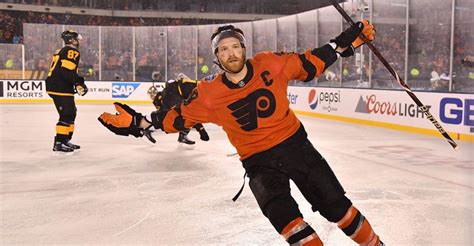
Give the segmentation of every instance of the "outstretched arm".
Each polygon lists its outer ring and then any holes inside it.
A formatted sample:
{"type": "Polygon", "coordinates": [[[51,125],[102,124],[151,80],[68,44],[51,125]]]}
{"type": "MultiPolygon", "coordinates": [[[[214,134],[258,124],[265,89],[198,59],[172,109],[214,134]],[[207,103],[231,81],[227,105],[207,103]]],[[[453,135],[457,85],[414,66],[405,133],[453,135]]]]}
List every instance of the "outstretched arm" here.
{"type": "Polygon", "coordinates": [[[111,131],[118,135],[127,136],[132,135],[136,137],[142,137],[143,135],[142,130],[147,128],[141,128],[140,125],[143,119],[142,114],[137,112],[128,106],[128,105],[117,102],[115,102],[114,105],[117,112],[116,114],[112,114],[105,112],[100,115],[98,119],[103,125],[111,131]]]}
{"type": "Polygon", "coordinates": [[[136,137],[140,137],[143,136],[142,130],[147,129],[153,126],[156,129],[160,129],[168,133],[173,133],[188,129],[195,125],[197,123],[204,123],[209,122],[208,117],[208,110],[203,105],[197,97],[197,90],[191,97],[186,100],[180,105],[174,107],[168,111],[159,110],[155,111],[148,115],[144,116],[131,108],[127,105],[116,102],[114,103],[117,113],[115,114],[104,112],[98,119],[105,127],[116,134],[125,136],[132,135],[136,137]]]}

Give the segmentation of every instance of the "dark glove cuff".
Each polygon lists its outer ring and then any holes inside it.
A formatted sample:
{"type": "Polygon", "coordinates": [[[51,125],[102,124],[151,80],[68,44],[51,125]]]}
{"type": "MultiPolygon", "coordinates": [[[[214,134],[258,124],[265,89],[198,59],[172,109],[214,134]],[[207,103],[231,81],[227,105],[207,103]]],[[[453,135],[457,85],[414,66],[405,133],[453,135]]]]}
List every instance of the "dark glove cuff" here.
{"type": "Polygon", "coordinates": [[[159,129],[163,130],[162,120],[166,114],[166,112],[162,111],[155,111],[151,113],[150,117],[146,117],[146,120],[150,123],[152,124],[155,129],[159,129]],[[150,121],[151,119],[151,123],[150,121]]]}
{"type": "Polygon", "coordinates": [[[354,48],[351,46],[349,47],[341,53],[339,53],[341,57],[349,57],[353,55],[354,55],[354,48]]]}
{"type": "Polygon", "coordinates": [[[140,125],[141,120],[144,118],[142,114],[140,113],[135,113],[133,116],[133,118],[130,129],[130,134],[138,138],[143,136],[142,128],[139,127],[140,125]]]}
{"type": "Polygon", "coordinates": [[[85,81],[84,77],[78,77],[77,82],[76,80],[75,85],[85,85],[85,81]]]}
{"type": "Polygon", "coordinates": [[[135,128],[139,128],[141,120],[144,118],[142,114],[140,113],[136,113],[132,116],[135,116],[133,117],[132,126],[135,128]]]}

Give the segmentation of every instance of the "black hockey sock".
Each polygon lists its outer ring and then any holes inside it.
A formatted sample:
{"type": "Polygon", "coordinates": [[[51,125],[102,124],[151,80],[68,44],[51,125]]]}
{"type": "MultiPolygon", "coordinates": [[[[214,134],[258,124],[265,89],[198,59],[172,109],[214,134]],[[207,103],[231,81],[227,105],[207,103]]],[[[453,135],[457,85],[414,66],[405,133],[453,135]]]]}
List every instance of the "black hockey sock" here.
{"type": "Polygon", "coordinates": [[[73,138],[72,137],[74,132],[74,123],[72,123],[71,125],[70,123],[68,136],[69,140],[73,138]]]}
{"type": "Polygon", "coordinates": [[[67,142],[68,138],[69,140],[70,128],[70,124],[63,122],[59,121],[56,125],[56,131],[55,142],[67,142]]]}

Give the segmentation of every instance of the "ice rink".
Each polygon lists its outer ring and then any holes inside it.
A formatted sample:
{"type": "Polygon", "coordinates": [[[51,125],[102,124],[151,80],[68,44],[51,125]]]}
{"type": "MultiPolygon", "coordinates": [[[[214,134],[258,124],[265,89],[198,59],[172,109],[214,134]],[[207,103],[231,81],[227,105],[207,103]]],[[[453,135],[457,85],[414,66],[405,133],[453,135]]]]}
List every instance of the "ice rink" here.
{"type": "MultiPolygon", "coordinates": [[[[0,164],[0,210],[1,214],[0,245],[43,245],[47,244],[108,245],[126,244],[131,245],[287,245],[260,211],[247,184],[242,195],[235,203],[231,200],[242,184],[243,170],[237,156],[227,156],[234,152],[223,131],[215,125],[206,124],[211,142],[201,142],[194,130],[189,136],[198,143],[192,147],[179,146],[176,134],[155,133],[158,142],[154,145],[143,139],[113,135],[96,120],[100,113],[114,110],[113,105],[78,105],[78,114],[73,142],[82,145],[81,151],[70,155],[54,155],[52,149],[57,114],[52,104],[4,105],[0,106],[1,151],[0,164]]],[[[315,147],[325,156],[354,203],[369,220],[386,245],[474,245],[473,209],[474,195],[474,143],[459,142],[460,150],[455,152],[444,139],[315,118],[300,116],[315,147]]],[[[294,188],[293,193],[303,213],[326,245],[355,245],[336,225],[327,221],[317,213],[313,213],[301,194],[294,188]]],[[[131,106],[146,114],[154,109],[150,106],[131,106]]]]}

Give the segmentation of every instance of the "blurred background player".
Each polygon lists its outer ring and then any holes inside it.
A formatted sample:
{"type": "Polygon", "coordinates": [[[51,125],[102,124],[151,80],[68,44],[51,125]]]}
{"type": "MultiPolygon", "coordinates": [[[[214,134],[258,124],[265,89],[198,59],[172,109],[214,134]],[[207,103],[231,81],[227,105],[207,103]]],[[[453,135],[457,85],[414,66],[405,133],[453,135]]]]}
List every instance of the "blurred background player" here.
{"type": "MultiPolygon", "coordinates": [[[[187,99],[196,86],[198,81],[191,79],[182,73],[180,73],[175,80],[170,80],[167,82],[163,91],[159,91],[154,85],[148,89],[148,94],[157,110],[162,110],[169,111],[173,106],[181,104],[183,100],[187,99]]],[[[188,135],[191,129],[187,129],[179,132],[178,142],[186,144],[191,145],[195,144],[195,141],[189,140],[188,135]]],[[[200,139],[204,141],[208,141],[209,137],[204,127],[201,123],[199,123],[193,126],[200,134],[200,139]]],[[[144,134],[148,139],[154,143],[156,142],[151,135],[152,130],[144,130],[144,134]]]]}
{"type": "Polygon", "coordinates": [[[59,119],[56,125],[56,135],[54,139],[53,151],[71,152],[81,147],[70,142],[73,135],[74,129],[74,124],[77,110],[75,105],[74,94],[76,93],[83,97],[88,90],[83,77],[78,74],[78,66],[80,58],[80,53],[78,49],[79,43],[82,38],[80,34],[73,30],[66,30],[60,35],[64,42],[65,46],[54,53],[46,81],[46,90],[48,94],[53,100],[56,108],[59,115],[59,119]]]}

